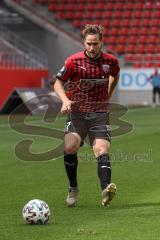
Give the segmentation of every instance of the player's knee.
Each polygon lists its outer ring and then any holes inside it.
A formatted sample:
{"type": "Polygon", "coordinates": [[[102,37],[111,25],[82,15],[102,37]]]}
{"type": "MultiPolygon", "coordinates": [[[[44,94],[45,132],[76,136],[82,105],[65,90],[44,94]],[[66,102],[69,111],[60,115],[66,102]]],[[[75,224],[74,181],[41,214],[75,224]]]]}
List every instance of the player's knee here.
{"type": "Polygon", "coordinates": [[[66,136],[65,134],[65,138],[64,151],[68,154],[74,154],[79,149],[80,143],[80,139],[78,137],[71,134],[67,134],[66,136]]]}
{"type": "Polygon", "coordinates": [[[106,147],[101,146],[97,146],[95,147],[94,148],[94,152],[96,156],[98,156],[106,153],[107,151],[106,147]]]}
{"type": "Polygon", "coordinates": [[[74,143],[70,144],[72,143],[67,143],[66,145],[65,143],[64,151],[68,154],[74,154],[78,149],[79,147],[80,146],[75,143],[74,143]]]}
{"type": "Polygon", "coordinates": [[[100,143],[93,145],[93,150],[96,157],[101,156],[99,155],[105,154],[109,152],[109,145],[104,143],[100,143]]]}

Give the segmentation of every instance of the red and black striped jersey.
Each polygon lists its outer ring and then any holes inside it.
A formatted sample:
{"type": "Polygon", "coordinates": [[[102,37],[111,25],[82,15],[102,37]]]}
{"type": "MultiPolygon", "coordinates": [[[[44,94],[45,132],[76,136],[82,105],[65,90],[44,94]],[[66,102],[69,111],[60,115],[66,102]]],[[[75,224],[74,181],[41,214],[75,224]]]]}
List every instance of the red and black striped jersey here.
{"type": "Polygon", "coordinates": [[[111,76],[116,77],[120,69],[118,61],[116,57],[111,54],[106,53],[102,52],[99,58],[95,59],[90,59],[86,54],[84,50],[80,52],[75,54],[67,58],[64,65],[61,70],[57,74],[57,78],[65,82],[64,86],[68,96],[71,100],[76,102],[75,106],[78,107],[79,111],[86,112],[102,111],[106,111],[107,100],[108,96],[108,89],[109,77],[111,76]]]}

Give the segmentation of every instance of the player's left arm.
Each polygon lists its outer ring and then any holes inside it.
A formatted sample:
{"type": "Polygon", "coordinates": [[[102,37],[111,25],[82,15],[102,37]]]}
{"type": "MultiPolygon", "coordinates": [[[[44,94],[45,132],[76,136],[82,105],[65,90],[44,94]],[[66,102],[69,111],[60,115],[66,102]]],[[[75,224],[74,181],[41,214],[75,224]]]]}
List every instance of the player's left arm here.
{"type": "Polygon", "coordinates": [[[109,78],[108,93],[108,100],[110,100],[112,95],[115,88],[118,83],[120,74],[118,73],[117,75],[113,77],[114,76],[110,76],[109,78]]]}

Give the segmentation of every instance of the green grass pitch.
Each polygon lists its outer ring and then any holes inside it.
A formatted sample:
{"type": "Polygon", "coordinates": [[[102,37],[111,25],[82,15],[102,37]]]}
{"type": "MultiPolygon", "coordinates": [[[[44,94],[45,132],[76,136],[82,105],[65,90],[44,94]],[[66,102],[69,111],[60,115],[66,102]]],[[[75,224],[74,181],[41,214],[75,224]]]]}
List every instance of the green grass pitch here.
{"type": "MultiPolygon", "coordinates": [[[[89,145],[84,145],[79,152],[79,162],[78,177],[80,190],[78,203],[77,207],[71,209],[66,206],[65,201],[67,192],[68,184],[63,165],[63,159],[61,156],[56,160],[44,161],[24,161],[19,159],[15,154],[15,147],[17,143],[24,139],[30,139],[34,140],[30,150],[36,154],[44,152],[51,149],[59,144],[59,140],[44,136],[35,136],[19,133],[9,127],[7,116],[0,116],[0,224],[0,240],[72,240],[70,239],[79,240],[143,240],[159,240],[160,232],[159,224],[160,220],[160,108],[150,109],[152,108],[141,108],[129,109],[128,113],[122,118],[133,124],[134,128],[130,133],[113,138],[111,147],[112,163],[112,181],[117,184],[118,192],[110,207],[105,208],[101,206],[101,193],[97,173],[97,165],[89,145]],[[51,217],[49,223],[43,226],[26,225],[23,220],[21,212],[25,203],[34,198],[38,198],[44,200],[49,204],[51,211],[51,217]]],[[[55,124],[50,123],[42,123],[44,127],[51,128],[55,127],[63,130],[64,124],[64,118],[59,118],[55,124]]],[[[36,117],[32,117],[28,119],[29,123],[36,126],[41,124],[40,118],[36,117]]]]}

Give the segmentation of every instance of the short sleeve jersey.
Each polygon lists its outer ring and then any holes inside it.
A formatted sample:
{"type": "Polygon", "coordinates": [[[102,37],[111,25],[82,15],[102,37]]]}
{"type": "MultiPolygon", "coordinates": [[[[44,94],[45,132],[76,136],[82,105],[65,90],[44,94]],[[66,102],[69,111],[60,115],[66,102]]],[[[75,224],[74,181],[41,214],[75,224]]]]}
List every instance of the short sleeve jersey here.
{"type": "Polygon", "coordinates": [[[57,78],[65,82],[64,86],[67,94],[70,99],[71,100],[76,102],[79,109],[79,111],[86,112],[92,112],[96,111],[102,112],[106,111],[106,108],[108,96],[108,89],[109,77],[111,76],[115,77],[118,73],[120,69],[119,66],[118,59],[111,54],[101,52],[100,58],[94,59],[90,59],[86,54],[84,50],[80,52],[75,54],[67,58],[64,65],[61,70],[57,74],[57,78]]]}

